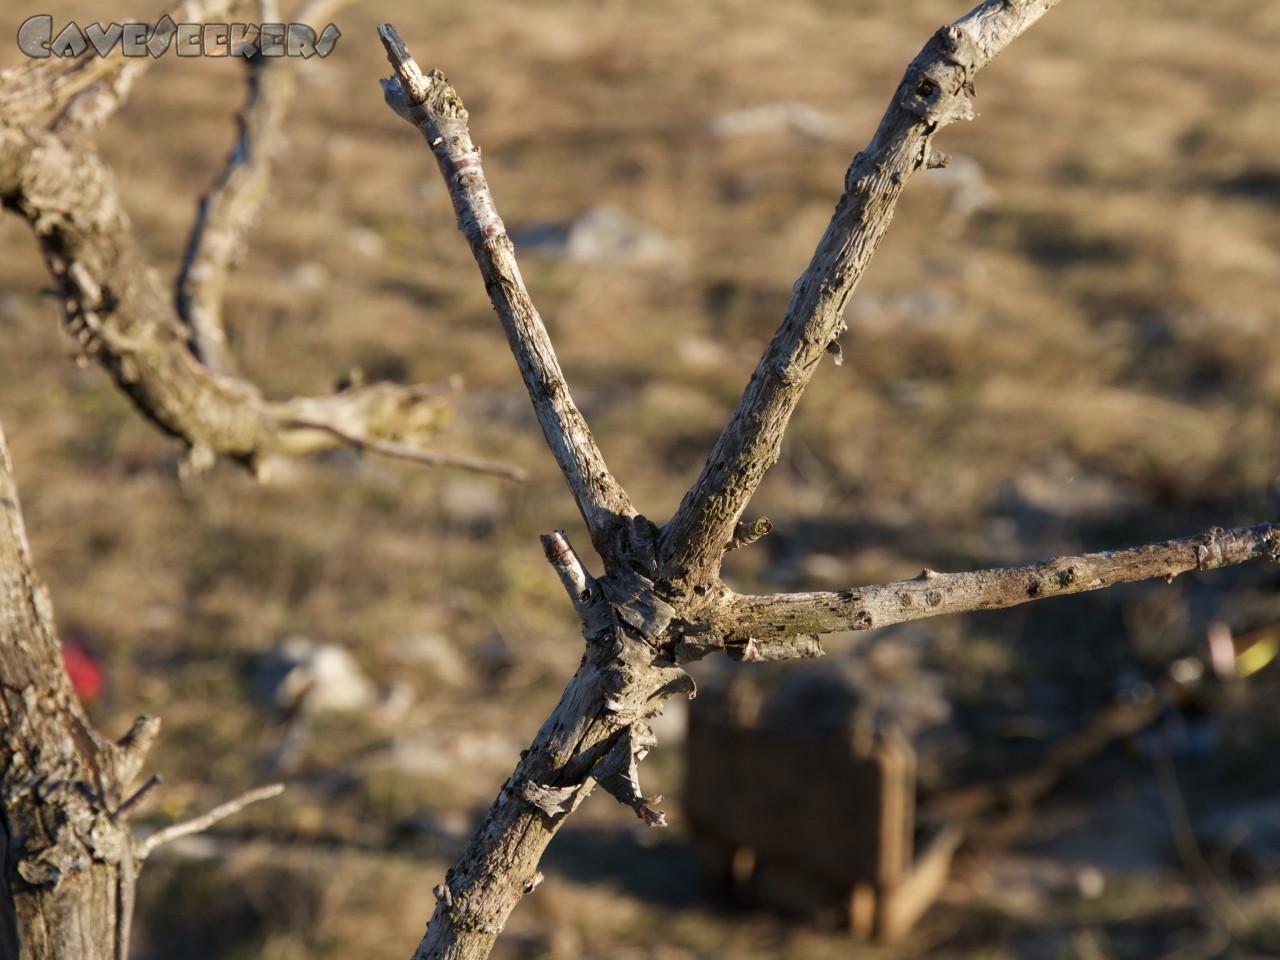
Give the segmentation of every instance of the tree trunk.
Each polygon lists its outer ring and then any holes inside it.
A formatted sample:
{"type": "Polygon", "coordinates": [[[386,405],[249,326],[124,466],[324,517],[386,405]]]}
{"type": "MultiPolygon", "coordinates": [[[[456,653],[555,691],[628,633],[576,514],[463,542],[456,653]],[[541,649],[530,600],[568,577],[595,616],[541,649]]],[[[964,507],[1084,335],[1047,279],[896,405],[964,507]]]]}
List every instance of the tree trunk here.
{"type": "Polygon", "coordinates": [[[158,721],[142,717],[119,745],[106,741],[92,728],[62,666],[60,648],[47,591],[34,573],[4,436],[0,428],[0,731],[0,845],[5,881],[0,888],[0,960],[122,960],[126,956],[134,894],[135,859],[121,801],[158,729],[158,721]]]}

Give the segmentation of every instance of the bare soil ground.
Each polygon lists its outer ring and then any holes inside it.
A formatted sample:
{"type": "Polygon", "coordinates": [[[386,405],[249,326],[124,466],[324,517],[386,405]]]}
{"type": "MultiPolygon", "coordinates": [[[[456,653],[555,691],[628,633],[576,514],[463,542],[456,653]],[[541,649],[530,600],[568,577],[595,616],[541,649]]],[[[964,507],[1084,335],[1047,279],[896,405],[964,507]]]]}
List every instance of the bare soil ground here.
{"type": "MultiPolygon", "coordinates": [[[[575,620],[539,550],[539,532],[581,527],[546,452],[428,151],[382,103],[376,22],[394,21],[422,65],[443,68],[466,101],[496,199],[574,389],[614,471],[647,516],[664,520],[700,467],[829,216],[851,157],[868,139],[903,70],[933,29],[968,9],[957,2],[585,2],[363,3],[334,17],[343,35],[331,57],[304,64],[279,175],[228,302],[229,335],[244,371],[272,395],[327,392],[349,371],[424,383],[462,374],[467,386],[443,448],[504,457],[531,470],[523,485],[342,454],[300,463],[265,486],[225,463],[191,483],[178,481],[179,449],[136,416],[99,370],[76,366],[29,229],[10,216],[0,222],[0,397],[34,549],[64,630],[91,634],[110,664],[110,688],[93,711],[107,732],[123,732],[139,711],[162,715],[166,730],[151,764],[166,780],[147,815],[159,825],[270,778],[285,724],[253,697],[257,659],[289,633],[347,646],[377,684],[412,694],[404,710],[315,717],[291,764],[289,793],[149,866],[140,894],[140,958],[408,957],[430,912],[432,888],[579,660],[575,620]],[[603,207],[651,230],[640,255],[597,247],[594,262],[553,241],[603,207]]],[[[804,402],[780,462],[752,505],[778,532],[734,557],[726,576],[737,589],[826,588],[1124,544],[1275,517],[1280,456],[1280,128],[1279,5],[1238,0],[1067,0],[978,78],[978,119],[940,137],[953,168],[918,176],[849,312],[843,365],[822,371],[804,402]]],[[[1068,779],[1015,847],[964,853],[941,903],[902,949],[861,949],[865,957],[1043,958],[1258,957],[1280,953],[1279,860],[1241,863],[1238,824],[1276,830],[1279,669],[1275,664],[1208,705],[1211,746],[1174,754],[1179,787],[1158,779],[1142,744],[1111,751],[1068,779]],[[1213,882],[1172,841],[1168,802],[1183,801],[1213,882]]],[[[927,625],[930,645],[965,724],[969,776],[1018,769],[1112,698],[1197,650],[1210,619],[1244,631],[1280,621],[1277,571],[1253,569],[927,625]]],[[[640,832],[629,812],[595,796],[550,852],[546,883],[517,912],[496,957],[848,957],[848,938],[718,903],[700,890],[679,816],[662,836],[640,832]]],[[[197,199],[225,161],[243,88],[234,62],[163,57],[101,139],[145,248],[166,276],[176,270],[197,199]]],[[[0,67],[17,62],[16,26],[37,11],[82,23],[156,15],[153,5],[22,1],[0,12],[0,67]]],[[[680,748],[672,743],[647,762],[649,778],[678,811],[680,748]]],[[[846,657],[863,641],[849,636],[828,645],[846,657]]]]}

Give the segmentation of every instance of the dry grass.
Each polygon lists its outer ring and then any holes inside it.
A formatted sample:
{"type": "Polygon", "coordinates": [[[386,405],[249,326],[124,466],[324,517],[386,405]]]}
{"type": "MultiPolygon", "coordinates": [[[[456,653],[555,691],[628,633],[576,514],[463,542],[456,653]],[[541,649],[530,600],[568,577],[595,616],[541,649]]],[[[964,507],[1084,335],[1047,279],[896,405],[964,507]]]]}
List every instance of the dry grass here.
{"type": "MultiPolygon", "coordinates": [[[[513,230],[565,220],[606,202],[684,245],[680,269],[580,265],[528,250],[522,266],[609,463],[647,516],[665,518],[695,474],[823,228],[851,155],[866,141],[905,64],[935,26],[964,12],[956,3],[539,3],[360,4],[336,18],[344,34],[330,59],[305,65],[277,185],[227,307],[231,337],[244,369],[272,395],[326,391],[353,366],[423,382],[463,373],[469,386],[445,445],[513,460],[533,472],[523,487],[339,455],[299,466],[280,485],[262,486],[225,464],[187,487],[177,482],[175,446],[137,419],[98,371],[74,366],[27,227],[0,219],[0,415],[10,436],[35,554],[64,626],[94,633],[112,661],[113,687],[97,718],[113,733],[144,709],[167,724],[152,766],[167,777],[157,818],[207,806],[258,780],[277,727],[251,700],[252,657],[292,631],[348,645],[377,681],[408,680],[416,702],[399,722],[325,720],[287,798],[229,827],[259,841],[208,865],[159,865],[143,890],[142,937],[147,957],[402,957],[412,950],[454,840],[422,824],[469,817],[487,802],[579,658],[573,618],[540,554],[537,533],[579,523],[541,442],[429,155],[382,103],[376,79],[387,73],[373,24],[393,20],[423,64],[444,68],[469,106],[501,214],[513,230]],[[844,123],[831,140],[774,132],[717,139],[710,124],[721,112],[782,100],[804,102],[844,123]],[[466,666],[459,672],[403,660],[403,640],[428,631],[445,635],[466,666]],[[386,771],[399,741],[426,742],[443,761],[401,778],[386,771]],[[204,953],[184,930],[206,931],[204,953]]],[[[921,175],[851,309],[843,363],[816,378],[778,465],[752,507],[778,523],[774,544],[733,555],[734,583],[759,588],[913,575],[923,564],[960,566],[1039,555],[1063,545],[1103,546],[1274,514],[1280,411],[1280,177],[1274,60],[1280,9],[1270,3],[1072,0],[1050,15],[979,78],[978,122],[945,132],[940,147],[977,163],[994,197],[967,217],[954,179],[921,175]],[[1054,475],[1122,492],[1122,509],[1028,524],[1011,489],[1054,475]]],[[[652,849],[629,840],[630,815],[593,799],[581,820],[606,838],[577,870],[569,853],[515,918],[501,957],[844,957],[843,939],[724,910],[696,894],[679,828],[652,849]]],[[[195,202],[225,158],[240,90],[232,63],[162,59],[102,139],[143,243],[166,276],[175,270],[195,202]]],[[[1023,613],[940,627],[970,697],[1025,680],[1029,654],[993,655],[1043,629],[1084,704],[1106,699],[1111,668],[1132,658],[1116,605],[1082,598],[1037,620],[1023,613]]],[[[1012,957],[1038,919],[990,913],[962,897],[929,922],[910,949],[933,956],[1012,957]]],[[[1113,918],[1065,918],[1032,956],[1147,956],[1106,935],[1113,918]]],[[[126,14],[120,5],[48,2],[39,11],[85,22],[126,14]]],[[[11,37],[30,10],[4,9],[0,36],[11,37]]],[[[678,763],[657,775],[678,794],[678,763]]],[[[1190,620],[1171,645],[1195,644],[1190,620]]],[[[20,55],[0,44],[0,66],[20,55]]]]}

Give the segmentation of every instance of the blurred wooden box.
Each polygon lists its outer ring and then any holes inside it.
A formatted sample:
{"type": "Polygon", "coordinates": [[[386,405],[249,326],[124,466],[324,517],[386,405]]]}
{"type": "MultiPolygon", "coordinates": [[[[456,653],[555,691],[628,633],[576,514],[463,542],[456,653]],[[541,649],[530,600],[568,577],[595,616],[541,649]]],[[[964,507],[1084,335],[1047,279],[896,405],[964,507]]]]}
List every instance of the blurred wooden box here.
{"type": "Polygon", "coordinates": [[[691,711],[688,736],[685,796],[686,816],[697,841],[705,880],[715,889],[745,902],[790,913],[827,927],[849,926],[855,936],[889,943],[906,934],[938,896],[962,833],[955,825],[939,824],[919,830],[916,820],[916,755],[906,740],[875,736],[862,750],[761,728],[751,714],[728,708],[691,711]]]}

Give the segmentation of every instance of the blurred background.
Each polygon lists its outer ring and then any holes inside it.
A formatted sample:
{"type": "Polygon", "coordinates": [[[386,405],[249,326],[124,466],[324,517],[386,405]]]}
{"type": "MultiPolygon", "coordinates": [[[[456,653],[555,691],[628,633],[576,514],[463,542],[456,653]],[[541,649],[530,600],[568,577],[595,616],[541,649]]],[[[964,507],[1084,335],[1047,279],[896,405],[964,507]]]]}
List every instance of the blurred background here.
{"type": "MultiPolygon", "coordinates": [[[[138,958],[398,958],[412,954],[441,878],[578,663],[581,638],[536,537],[559,526],[583,549],[588,540],[541,437],[436,169],[422,140],[384,106],[377,80],[389,73],[374,25],[393,21],[423,67],[441,67],[465,100],[495,198],[574,391],[612,468],[643,514],[664,521],[703,463],[829,218],[853,154],[867,142],[906,65],[936,27],[968,9],[957,3],[570,0],[365,3],[333,16],[343,35],[330,57],[303,63],[274,187],[227,301],[228,334],[243,371],[271,397],[328,392],[355,368],[368,379],[466,382],[442,449],[501,457],[530,470],[523,485],[341,452],[294,464],[263,486],[229,463],[180,482],[178,447],[140,419],[97,367],[78,367],[28,226],[0,218],[0,415],[9,436],[33,549],[70,649],[102,666],[89,708],[104,731],[118,737],[142,711],[165,721],[150,767],[166,779],[138,819],[159,826],[270,779],[286,779],[288,793],[152,858],[139,888],[138,958]]],[[[1115,547],[1275,518],[1280,468],[1280,131],[1275,112],[1280,6],[1235,0],[1071,0],[1047,16],[977,78],[977,121],[948,128],[936,142],[954,161],[911,182],[889,235],[849,307],[843,364],[820,371],[750,512],[772,518],[776,532],[730,557],[725,580],[743,592],[832,588],[1115,547]]],[[[921,804],[1041,768],[1056,746],[1127,707],[1148,709],[1140,734],[1112,732],[1009,819],[996,802],[957,852],[935,905],[899,945],[854,944],[848,932],[721,896],[699,880],[698,841],[684,813],[684,711],[671,709],[645,768],[646,791],[666,794],[672,828],[648,832],[607,796],[591,797],[550,848],[542,887],[518,908],[494,955],[505,958],[883,957],[1044,958],[1258,957],[1280,953],[1279,570],[1257,566],[829,640],[827,670],[892,695],[840,699],[826,733],[845,738],[869,708],[875,730],[905,732],[919,753],[921,804]]],[[[176,272],[196,205],[227,158],[245,85],[236,61],[160,58],[100,140],[143,247],[167,279],[176,272]]],[[[23,0],[0,13],[0,67],[18,63],[17,25],[36,12],[79,23],[156,17],[158,5],[23,0]]],[[[795,687],[797,666],[743,670],[760,695],[795,687]]],[[[723,664],[700,665],[708,694],[727,688],[723,664]]]]}

